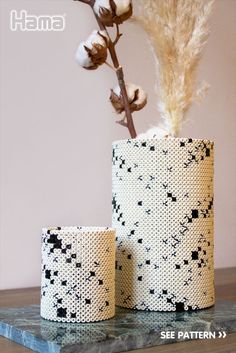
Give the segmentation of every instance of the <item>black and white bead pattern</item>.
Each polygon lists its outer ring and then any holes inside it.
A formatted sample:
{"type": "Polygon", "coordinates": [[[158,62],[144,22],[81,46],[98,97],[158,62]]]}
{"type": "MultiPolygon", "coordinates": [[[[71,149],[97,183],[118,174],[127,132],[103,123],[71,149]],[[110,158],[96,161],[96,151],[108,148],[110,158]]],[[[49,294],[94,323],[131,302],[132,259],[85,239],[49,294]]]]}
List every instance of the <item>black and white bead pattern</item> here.
{"type": "Polygon", "coordinates": [[[42,234],[42,273],[41,296],[41,316],[46,319],[63,322],[93,322],[108,319],[114,316],[115,308],[115,231],[109,228],[65,227],[56,227],[54,228],[44,228],[42,234]]]}
{"type": "Polygon", "coordinates": [[[179,138],[171,139],[124,140],[113,143],[113,172],[112,176],[113,186],[113,226],[116,230],[116,304],[123,307],[142,310],[169,311],[193,310],[208,307],[214,304],[213,219],[213,142],[206,140],[179,138]]]}

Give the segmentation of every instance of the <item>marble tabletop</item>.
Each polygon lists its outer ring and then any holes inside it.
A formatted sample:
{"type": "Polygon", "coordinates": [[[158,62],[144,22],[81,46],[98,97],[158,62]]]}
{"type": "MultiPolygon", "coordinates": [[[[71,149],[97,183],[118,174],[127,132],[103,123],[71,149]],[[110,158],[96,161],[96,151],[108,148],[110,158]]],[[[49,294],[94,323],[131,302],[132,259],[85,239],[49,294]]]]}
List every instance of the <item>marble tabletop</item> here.
{"type": "Polygon", "coordinates": [[[189,339],[189,333],[194,332],[214,332],[218,338],[220,332],[226,332],[227,333],[236,332],[236,302],[230,301],[218,301],[216,305],[209,309],[192,312],[149,312],[139,311],[117,308],[116,317],[112,319],[98,323],[80,324],[65,324],[48,321],[41,318],[39,312],[39,305],[33,305],[25,307],[15,308],[2,308],[0,311],[0,335],[40,353],[112,353],[128,351],[135,349],[161,345],[189,339]],[[161,338],[168,332],[172,332],[175,338],[161,338]],[[178,337],[180,332],[187,332],[187,337],[178,337]]]}

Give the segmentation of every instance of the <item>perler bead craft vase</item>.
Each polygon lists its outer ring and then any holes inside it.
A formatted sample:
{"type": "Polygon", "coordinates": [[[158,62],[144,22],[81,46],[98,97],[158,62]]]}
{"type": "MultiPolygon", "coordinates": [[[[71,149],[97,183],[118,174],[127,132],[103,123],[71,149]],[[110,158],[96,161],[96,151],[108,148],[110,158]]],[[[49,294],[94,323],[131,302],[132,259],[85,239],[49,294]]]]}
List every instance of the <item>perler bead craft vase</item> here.
{"type": "Polygon", "coordinates": [[[109,228],[65,227],[56,227],[54,228],[44,228],[42,234],[42,273],[41,296],[41,316],[45,319],[62,322],[93,322],[108,319],[114,316],[115,312],[115,231],[109,228]]]}
{"type": "Polygon", "coordinates": [[[214,221],[213,206],[213,176],[214,146],[213,142],[206,140],[179,138],[167,138],[169,139],[124,140],[113,143],[113,171],[112,175],[113,189],[113,226],[116,230],[116,305],[123,307],[141,310],[166,311],[179,311],[200,309],[212,306],[214,301],[213,225],[214,221]]]}

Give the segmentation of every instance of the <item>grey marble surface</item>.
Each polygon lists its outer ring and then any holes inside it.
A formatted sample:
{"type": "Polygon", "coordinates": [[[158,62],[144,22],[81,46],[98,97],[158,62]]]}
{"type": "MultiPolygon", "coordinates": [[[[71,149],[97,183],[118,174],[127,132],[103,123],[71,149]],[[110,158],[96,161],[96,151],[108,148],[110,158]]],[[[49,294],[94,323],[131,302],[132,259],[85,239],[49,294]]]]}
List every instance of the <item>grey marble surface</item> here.
{"type": "Polygon", "coordinates": [[[226,331],[227,333],[236,332],[236,302],[224,301],[219,301],[216,306],[209,309],[192,312],[167,312],[169,313],[154,312],[134,311],[126,309],[117,308],[116,318],[98,323],[80,324],[63,324],[44,320],[40,318],[38,305],[18,308],[5,308],[0,310],[0,335],[5,337],[33,350],[42,353],[111,353],[127,351],[135,349],[154,346],[176,342],[184,339],[161,339],[161,332],[173,331],[177,334],[179,332],[202,331],[213,332],[226,331]]]}

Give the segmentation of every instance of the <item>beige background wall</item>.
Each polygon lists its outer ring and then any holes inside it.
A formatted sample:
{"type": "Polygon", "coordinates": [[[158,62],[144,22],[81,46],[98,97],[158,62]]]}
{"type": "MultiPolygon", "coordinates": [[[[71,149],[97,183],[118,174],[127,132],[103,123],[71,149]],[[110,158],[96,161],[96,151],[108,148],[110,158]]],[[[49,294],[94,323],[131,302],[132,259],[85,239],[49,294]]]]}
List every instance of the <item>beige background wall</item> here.
{"type": "MultiPolygon", "coordinates": [[[[115,118],[108,100],[109,90],[116,82],[113,72],[104,66],[95,72],[88,72],[78,67],[74,60],[74,54],[78,43],[85,38],[95,27],[95,22],[89,10],[85,5],[66,0],[0,0],[0,38],[1,134],[0,143],[1,150],[0,243],[0,288],[11,288],[40,285],[40,230],[42,226],[57,225],[109,225],[111,217],[111,141],[128,137],[126,130],[114,123],[115,118]],[[25,9],[32,14],[66,14],[66,29],[63,33],[13,32],[9,31],[9,12],[13,9],[25,9]]],[[[211,89],[203,104],[194,106],[189,114],[189,122],[182,133],[183,136],[210,138],[216,141],[215,186],[215,261],[216,267],[236,266],[236,240],[235,236],[236,222],[236,189],[236,167],[235,163],[236,143],[236,106],[235,102],[236,84],[236,0],[216,0],[215,12],[212,18],[212,33],[200,67],[199,78],[203,78],[211,84],[211,89]]],[[[149,103],[147,108],[136,114],[137,129],[141,132],[158,119],[156,108],[156,100],[153,90],[154,79],[153,60],[143,32],[130,24],[125,24],[122,29],[125,34],[119,45],[119,55],[123,63],[128,80],[142,85],[149,94],[149,103]]]]}

